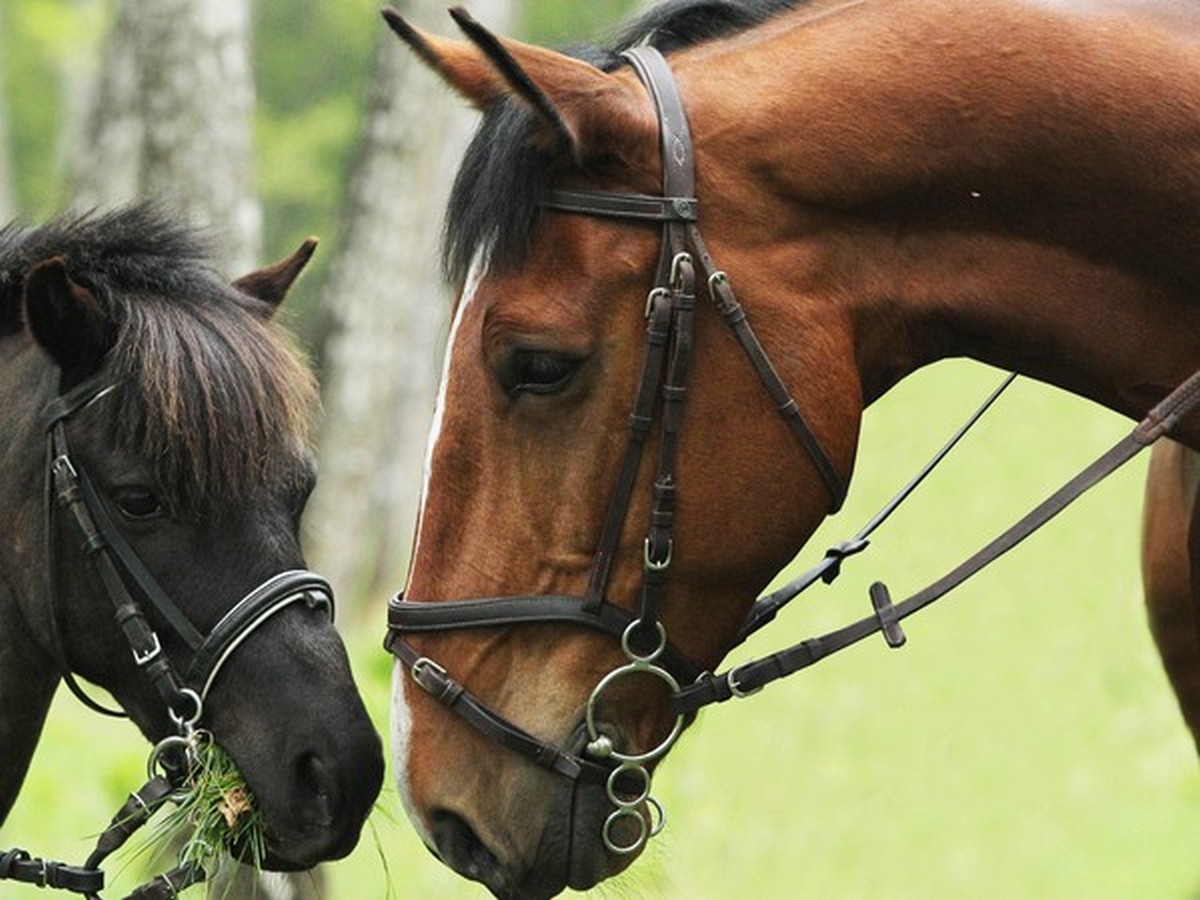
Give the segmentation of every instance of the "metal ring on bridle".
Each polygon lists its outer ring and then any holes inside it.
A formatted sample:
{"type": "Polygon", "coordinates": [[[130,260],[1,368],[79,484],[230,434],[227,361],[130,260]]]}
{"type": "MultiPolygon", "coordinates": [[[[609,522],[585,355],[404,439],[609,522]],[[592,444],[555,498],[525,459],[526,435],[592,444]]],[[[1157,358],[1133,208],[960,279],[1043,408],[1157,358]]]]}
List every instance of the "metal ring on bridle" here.
{"type": "MultiPolygon", "coordinates": [[[[625,675],[642,673],[655,676],[664,681],[672,693],[677,693],[680,689],[677,680],[667,671],[657,666],[641,661],[634,661],[610,672],[597,684],[588,700],[586,711],[586,724],[590,741],[596,741],[601,735],[595,719],[595,710],[598,698],[609,685],[625,675]]],[[[646,752],[634,754],[611,750],[609,756],[621,763],[638,764],[655,760],[664,755],[677,740],[683,728],[685,716],[680,714],[676,718],[670,733],[657,746],[646,752]]]]}
{"type": "Polygon", "coordinates": [[[173,707],[168,706],[168,715],[171,720],[183,734],[190,732],[201,719],[203,708],[203,703],[199,694],[193,689],[185,687],[179,690],[180,696],[192,702],[195,709],[189,718],[177,713],[173,707]]]}
{"type": "Polygon", "coordinates": [[[640,619],[632,622],[625,628],[621,638],[621,646],[623,651],[632,663],[640,663],[649,664],[654,662],[663,652],[667,643],[665,628],[661,622],[655,623],[658,640],[657,646],[645,654],[637,654],[631,646],[631,640],[633,633],[642,623],[640,619]]]}
{"type": "Polygon", "coordinates": [[[644,310],[644,318],[650,319],[654,312],[657,301],[668,296],[668,291],[662,287],[655,287],[648,292],[644,310]]]}
{"type": "Polygon", "coordinates": [[[177,749],[183,752],[186,757],[192,747],[189,739],[181,735],[169,735],[160,741],[152,748],[147,761],[147,774],[150,779],[161,775],[170,778],[170,772],[165,767],[164,755],[170,750],[177,749]],[[163,770],[159,771],[159,764],[163,764],[163,770]]]}
{"type": "Polygon", "coordinates": [[[605,846],[610,852],[620,855],[626,855],[636,852],[644,846],[650,835],[650,829],[645,817],[638,810],[628,807],[619,807],[606,818],[602,831],[602,839],[605,846]],[[614,841],[610,833],[613,825],[623,818],[634,818],[639,824],[639,830],[637,836],[633,842],[626,844],[619,844],[614,841]]]}
{"type": "Polygon", "coordinates": [[[647,796],[646,801],[648,807],[655,811],[657,816],[651,815],[651,820],[658,819],[651,826],[649,834],[650,839],[655,837],[664,829],[666,822],[666,817],[665,810],[660,802],[654,796],[647,796]]]}
{"type": "Polygon", "coordinates": [[[651,777],[645,768],[640,765],[631,763],[623,763],[610,773],[606,782],[606,793],[611,802],[618,807],[634,807],[649,799],[651,787],[651,777]],[[619,797],[616,781],[627,773],[635,773],[642,780],[643,784],[641,791],[629,798],[619,797]]]}

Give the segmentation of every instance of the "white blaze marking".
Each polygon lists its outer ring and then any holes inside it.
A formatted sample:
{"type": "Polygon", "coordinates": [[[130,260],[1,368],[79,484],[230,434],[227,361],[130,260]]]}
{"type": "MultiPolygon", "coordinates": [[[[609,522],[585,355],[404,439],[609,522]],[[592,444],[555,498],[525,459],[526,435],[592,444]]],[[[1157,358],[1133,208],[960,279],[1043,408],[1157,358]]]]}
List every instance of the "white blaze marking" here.
{"type": "Polygon", "coordinates": [[[479,284],[485,273],[485,268],[478,256],[469,268],[465,284],[452,322],[442,363],[442,371],[437,398],[428,436],[423,468],[423,478],[416,529],[416,539],[409,568],[410,575],[414,569],[419,556],[425,511],[432,475],[433,459],[443,423],[450,368],[454,346],[466,309],[474,298],[479,284]]]}
{"type": "MultiPolygon", "coordinates": [[[[437,399],[427,442],[416,530],[416,539],[409,568],[410,579],[419,558],[425,511],[432,476],[433,462],[443,423],[452,356],[460,326],[486,270],[478,255],[470,268],[448,335],[437,399]]],[[[410,819],[428,846],[433,847],[433,843],[413,805],[407,779],[412,717],[406,701],[405,692],[411,684],[407,668],[397,659],[393,670],[391,722],[391,734],[393,765],[399,795],[410,819]]]]}

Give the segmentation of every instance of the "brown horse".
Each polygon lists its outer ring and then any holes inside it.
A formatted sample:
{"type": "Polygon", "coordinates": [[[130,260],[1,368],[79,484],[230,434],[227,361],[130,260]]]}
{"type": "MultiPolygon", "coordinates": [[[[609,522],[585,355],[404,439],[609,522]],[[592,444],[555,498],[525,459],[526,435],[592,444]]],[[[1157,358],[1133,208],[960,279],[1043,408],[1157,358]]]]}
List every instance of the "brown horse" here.
{"type": "MultiPolygon", "coordinates": [[[[737,641],[756,593],[789,561],[839,499],[852,468],[862,410],[907,374],[937,359],[964,355],[1027,374],[1138,418],[1200,366],[1194,334],[1200,323],[1200,97],[1200,9],[1188,4],[918,0],[728,2],[683,0],[651,13],[627,32],[617,50],[645,41],[665,52],[692,140],[674,122],[663,139],[643,66],[599,50],[572,57],[496,37],[456,12],[469,41],[435,39],[389,13],[390,25],[457,90],[484,111],[483,125],[461,168],[448,216],[447,269],[461,286],[428,454],[424,500],[398,636],[392,732],[401,792],[415,826],[442,860],[502,896],[548,896],[568,885],[584,888],[622,869],[646,841],[650,773],[679,723],[660,682],[714,667],[737,641]],[[794,406],[771,397],[697,279],[687,394],[669,373],[660,404],[641,402],[660,332],[655,274],[666,219],[691,227],[695,208],[706,248],[728,278],[714,276],[713,299],[729,315],[725,287],[731,283],[794,406]],[[581,626],[571,602],[621,623],[645,617],[649,593],[667,642],[631,632],[621,641],[581,626]],[[657,201],[693,145],[696,206],[670,209],[657,201]],[[597,214],[597,190],[621,195],[622,215],[597,214]],[[452,601],[499,596],[493,617],[452,601]],[[641,465],[627,460],[653,418],[641,465]],[[640,195],[645,221],[630,221],[628,195],[640,195]],[[774,420],[780,404],[795,427],[774,420]]],[[[1188,566],[1200,549],[1185,540],[1195,482],[1178,480],[1184,452],[1170,448],[1155,462],[1148,548],[1161,642],[1188,645],[1172,677],[1197,679],[1188,566]]],[[[690,301],[693,267],[710,270],[694,241],[670,274],[674,299],[690,301]]],[[[1200,419],[1191,416],[1175,436],[1200,449],[1200,419]]]]}

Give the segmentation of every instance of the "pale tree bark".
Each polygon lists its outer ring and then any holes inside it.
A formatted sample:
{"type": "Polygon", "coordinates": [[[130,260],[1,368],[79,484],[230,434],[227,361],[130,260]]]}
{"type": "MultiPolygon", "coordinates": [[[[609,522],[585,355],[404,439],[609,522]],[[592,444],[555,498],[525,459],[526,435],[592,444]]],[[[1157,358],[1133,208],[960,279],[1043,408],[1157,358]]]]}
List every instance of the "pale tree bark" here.
{"type": "Polygon", "coordinates": [[[104,58],[96,93],[73,163],[73,200],[79,207],[108,206],[144,196],[166,202],[190,216],[196,224],[212,228],[218,249],[218,265],[230,272],[248,271],[257,263],[261,242],[261,209],[253,185],[253,84],[250,57],[250,6],[248,0],[122,0],[104,58]]]}
{"type": "MultiPolygon", "coordinates": [[[[323,353],[325,414],[320,443],[320,479],[306,518],[312,562],[347,600],[355,603],[384,595],[400,583],[409,551],[421,482],[426,433],[434,404],[449,298],[438,267],[438,243],[444,206],[455,168],[478,118],[382,24],[358,167],[353,178],[339,253],[321,299],[331,328],[323,353]]],[[[444,0],[408,0],[396,6],[417,24],[444,32],[450,27],[444,0]]],[[[492,29],[506,32],[512,21],[513,0],[473,0],[471,12],[492,29]]]]}
{"type": "MultiPolygon", "coordinates": [[[[12,178],[10,159],[11,150],[7,125],[7,98],[3,67],[0,65],[0,225],[9,221],[17,215],[17,205],[12,178]]],[[[0,63],[4,60],[4,48],[6,37],[4,10],[0,6],[0,63]]]]}
{"type": "MultiPolygon", "coordinates": [[[[79,209],[111,206],[143,198],[163,202],[209,232],[216,247],[216,265],[233,277],[257,266],[261,241],[261,211],[253,179],[253,122],[254,88],[250,59],[250,0],[121,0],[99,67],[87,57],[70,60],[63,74],[68,113],[66,123],[72,202],[79,209]]],[[[322,880],[317,873],[269,874],[260,878],[249,868],[229,865],[214,875],[211,895],[237,900],[262,897],[313,900],[321,896],[322,880]]]]}

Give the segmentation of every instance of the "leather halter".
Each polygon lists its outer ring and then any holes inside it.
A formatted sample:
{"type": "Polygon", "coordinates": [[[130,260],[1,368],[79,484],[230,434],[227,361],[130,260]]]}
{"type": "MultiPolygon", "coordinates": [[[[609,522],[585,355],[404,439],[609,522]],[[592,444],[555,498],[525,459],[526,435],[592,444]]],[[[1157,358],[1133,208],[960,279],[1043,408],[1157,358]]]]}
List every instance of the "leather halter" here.
{"type": "Polygon", "coordinates": [[[615,852],[632,852],[650,833],[627,794],[657,805],[649,795],[649,774],[641,765],[664,754],[682,727],[682,716],[669,738],[648,754],[622,753],[601,733],[591,714],[597,696],[614,678],[629,671],[651,672],[664,680],[674,693],[697,679],[700,670],[671,645],[657,616],[673,554],[672,533],[678,440],[691,357],[697,271],[705,278],[712,297],[782,416],[811,459],[829,492],[831,511],[841,507],[846,485],[766,355],[723,273],[715,267],[699,232],[692,142],[681,98],[667,63],[656,49],[644,45],[623,54],[649,92],[660,120],[663,195],[556,189],[542,205],[559,212],[663,224],[661,247],[653,287],[646,300],[647,338],[640,380],[629,421],[629,436],[584,595],[499,597],[431,603],[406,600],[402,593],[389,603],[386,647],[407,667],[418,684],[478,730],[537,764],[573,780],[606,784],[619,816],[636,816],[642,823],[642,836],[635,845],[614,846],[605,827],[605,843],[615,852]],[[422,655],[405,639],[404,634],[534,623],[551,622],[578,624],[620,638],[629,662],[598,684],[588,705],[589,754],[585,757],[541,741],[488,707],[452,678],[444,667],[422,655]],[[652,491],[650,522],[643,545],[643,577],[639,612],[632,614],[606,600],[607,584],[656,412],[660,423],[660,453],[652,491]]]}
{"type": "MultiPolygon", "coordinates": [[[[114,609],[115,619],[138,667],[159,694],[178,733],[164,738],[150,754],[150,778],[125,804],[98,838],[95,849],[82,866],[36,858],[20,848],[0,852],[0,881],[11,880],[78,893],[91,900],[99,900],[104,884],[103,861],[130,838],[161,805],[185,791],[194,740],[208,694],[223,666],[244,640],[276,614],[297,602],[335,614],[333,592],[326,580],[307,570],[289,570],[273,575],[232,606],[207,635],[199,631],[176,601],[163,589],[115,525],[80,461],[71,455],[65,423],[112,391],[115,387],[89,380],[50,401],[42,415],[47,434],[45,514],[46,580],[54,654],[61,673],[73,693],[88,707],[105,715],[125,717],[126,713],[97,704],[78,684],[67,662],[58,617],[56,510],[68,512],[82,551],[94,568],[114,609]],[[183,678],[167,656],[159,636],[146,616],[145,605],[152,607],[193,654],[183,678]]],[[[168,900],[187,887],[204,880],[208,874],[195,863],[185,862],[140,887],[132,896],[145,900],[168,900]]]]}
{"type": "MultiPolygon", "coordinates": [[[[46,516],[48,537],[52,539],[56,508],[67,512],[81,540],[81,548],[94,567],[115,610],[115,617],[138,667],[149,678],[172,713],[178,715],[181,701],[187,700],[197,708],[187,711],[198,719],[204,701],[221,668],[238,646],[270,617],[297,602],[326,609],[332,621],[334,610],[333,591],[325,579],[307,570],[289,570],[270,577],[235,604],[206,636],[199,631],[173,598],[161,586],[118,529],[81,463],[71,455],[64,422],[112,390],[87,381],[49,403],[43,414],[48,444],[48,490],[46,516]],[[163,651],[162,643],[145,614],[142,602],[154,608],[193,654],[183,679],[163,651]]],[[[48,545],[48,576],[52,609],[58,610],[53,547],[48,545]]],[[[62,669],[72,683],[69,666],[62,669]]],[[[57,633],[57,612],[53,616],[57,633]]]]}

